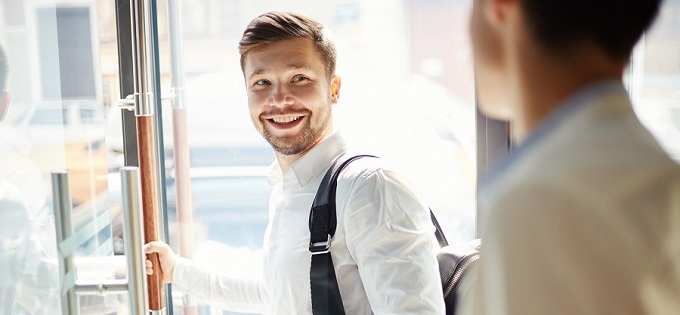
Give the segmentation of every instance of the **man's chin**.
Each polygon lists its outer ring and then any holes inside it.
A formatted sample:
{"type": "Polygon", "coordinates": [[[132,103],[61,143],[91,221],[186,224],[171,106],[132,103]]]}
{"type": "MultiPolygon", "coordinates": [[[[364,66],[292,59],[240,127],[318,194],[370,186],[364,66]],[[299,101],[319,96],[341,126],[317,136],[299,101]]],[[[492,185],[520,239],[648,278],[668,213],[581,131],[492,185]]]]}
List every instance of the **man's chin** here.
{"type": "Polygon", "coordinates": [[[300,141],[296,141],[294,138],[296,137],[291,137],[285,140],[279,139],[266,138],[266,139],[272,147],[273,150],[279,154],[286,155],[296,155],[304,151],[305,146],[299,144],[300,141]]]}
{"type": "Polygon", "coordinates": [[[296,147],[288,147],[276,146],[272,146],[275,152],[282,155],[289,156],[297,155],[304,152],[305,150],[304,148],[296,147]]]}

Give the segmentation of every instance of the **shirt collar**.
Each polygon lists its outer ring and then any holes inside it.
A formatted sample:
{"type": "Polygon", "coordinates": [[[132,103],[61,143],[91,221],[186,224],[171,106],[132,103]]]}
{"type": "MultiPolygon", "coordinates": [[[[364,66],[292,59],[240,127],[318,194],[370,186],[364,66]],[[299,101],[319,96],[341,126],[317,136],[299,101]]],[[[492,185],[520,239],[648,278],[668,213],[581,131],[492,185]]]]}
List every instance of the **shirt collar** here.
{"type": "Polygon", "coordinates": [[[519,160],[529,151],[560,126],[571,116],[585,105],[602,96],[614,93],[627,93],[621,82],[616,80],[606,80],[598,82],[592,84],[575,93],[560,105],[555,112],[534,129],[526,139],[518,146],[512,150],[511,154],[500,163],[489,175],[484,182],[483,186],[490,186],[508,169],[519,160]]]}
{"type": "Polygon", "coordinates": [[[325,172],[333,161],[342,154],[346,152],[346,144],[340,132],[336,132],[312,148],[294,163],[286,174],[282,174],[280,166],[275,160],[270,167],[268,179],[269,183],[274,185],[282,181],[284,177],[294,176],[299,186],[301,187],[307,184],[317,175],[321,172],[325,172]]]}

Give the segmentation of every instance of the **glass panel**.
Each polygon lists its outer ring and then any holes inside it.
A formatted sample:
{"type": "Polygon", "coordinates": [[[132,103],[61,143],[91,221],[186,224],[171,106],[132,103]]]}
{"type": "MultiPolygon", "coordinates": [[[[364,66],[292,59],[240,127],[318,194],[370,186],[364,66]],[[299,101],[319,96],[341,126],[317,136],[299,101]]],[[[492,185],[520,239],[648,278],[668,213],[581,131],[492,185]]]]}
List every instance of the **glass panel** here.
{"type": "Polygon", "coordinates": [[[82,124],[101,124],[105,122],[103,114],[103,112],[92,109],[83,109],[81,108],[79,112],[79,119],[82,124]]]}
{"type": "Polygon", "coordinates": [[[56,109],[44,108],[36,107],[30,117],[28,124],[33,125],[59,125],[59,126],[68,124],[68,111],[65,109],[56,109]]]}
{"type": "Polygon", "coordinates": [[[635,49],[633,58],[629,72],[629,86],[636,112],[640,119],[653,134],[664,148],[675,160],[680,162],[680,39],[680,1],[664,1],[656,22],[635,49]]]}
{"type": "MultiPolygon", "coordinates": [[[[329,28],[338,48],[337,73],[342,76],[342,98],[335,108],[336,129],[341,130],[349,143],[360,151],[374,153],[395,164],[403,174],[416,185],[438,217],[451,243],[463,242],[474,237],[475,209],[475,143],[474,84],[471,55],[467,35],[467,18],[472,1],[395,1],[346,0],[340,1],[293,0],[287,1],[206,1],[185,2],[182,11],[182,39],[191,169],[191,177],[196,248],[193,258],[210,267],[236,270],[245,275],[262,267],[258,258],[267,221],[270,187],[266,180],[267,169],[274,157],[270,147],[255,131],[250,120],[238,53],[236,47],[246,24],[259,14],[272,10],[298,11],[316,17],[329,28]]],[[[170,96],[170,68],[166,2],[159,2],[160,59],[163,95],[170,96]]],[[[166,162],[167,174],[168,215],[170,222],[170,245],[177,253],[179,243],[176,207],[176,185],[171,162],[166,162]]],[[[172,155],[172,111],[168,101],[163,107],[166,159],[172,155]]],[[[201,305],[202,314],[224,314],[216,306],[201,305]]],[[[176,313],[181,313],[181,292],[175,288],[176,313]]],[[[109,130],[108,139],[119,139],[119,128],[109,130]]]]}
{"type": "MultiPolygon", "coordinates": [[[[113,207],[109,201],[108,169],[116,170],[120,164],[110,153],[105,141],[107,111],[117,97],[117,71],[115,9],[113,2],[85,0],[11,1],[0,0],[0,41],[7,52],[10,70],[8,90],[12,97],[6,117],[0,124],[0,249],[0,314],[54,314],[59,312],[60,285],[57,264],[57,251],[50,179],[51,171],[67,169],[69,173],[77,273],[79,280],[104,280],[126,277],[118,271],[126,263],[115,253],[120,253],[122,216],[119,208],[113,207]],[[9,185],[15,188],[12,194],[7,194],[9,185]],[[25,288],[11,293],[20,284],[25,288]],[[25,204],[11,201],[26,200],[25,204]],[[18,303],[19,298],[30,302],[18,303]]],[[[106,314],[127,313],[127,308],[122,295],[80,297],[80,314],[106,314]]]]}

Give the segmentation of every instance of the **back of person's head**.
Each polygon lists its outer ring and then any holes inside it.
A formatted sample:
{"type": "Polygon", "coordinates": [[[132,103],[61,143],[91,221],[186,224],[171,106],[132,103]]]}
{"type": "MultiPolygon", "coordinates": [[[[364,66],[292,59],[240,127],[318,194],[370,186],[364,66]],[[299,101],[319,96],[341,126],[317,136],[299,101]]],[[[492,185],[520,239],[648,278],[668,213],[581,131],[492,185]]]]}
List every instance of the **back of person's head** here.
{"type": "Polygon", "coordinates": [[[7,90],[7,86],[9,67],[7,56],[6,52],[1,42],[0,44],[0,91],[5,91],[7,90]]]}
{"type": "Polygon", "coordinates": [[[634,46],[645,30],[650,26],[658,11],[661,0],[520,0],[529,29],[542,46],[550,51],[559,51],[577,42],[585,41],[595,43],[613,58],[626,59],[631,53],[634,46]]]}
{"type": "Polygon", "coordinates": [[[323,25],[318,21],[312,18],[296,13],[286,12],[267,12],[252,20],[244,32],[239,44],[239,52],[241,56],[241,67],[244,68],[245,57],[250,50],[273,42],[290,39],[301,38],[306,38],[315,43],[317,50],[321,57],[326,69],[327,75],[331,76],[335,73],[336,57],[336,49],[334,44],[328,35],[323,25]]]}

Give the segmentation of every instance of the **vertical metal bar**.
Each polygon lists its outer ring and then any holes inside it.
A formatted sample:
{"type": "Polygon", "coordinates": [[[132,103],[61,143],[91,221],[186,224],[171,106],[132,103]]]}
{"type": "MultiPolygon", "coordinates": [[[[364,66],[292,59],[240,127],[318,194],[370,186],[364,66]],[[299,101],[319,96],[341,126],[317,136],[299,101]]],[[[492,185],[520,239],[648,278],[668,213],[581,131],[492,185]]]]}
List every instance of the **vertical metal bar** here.
{"type": "Polygon", "coordinates": [[[147,289],[144,279],[145,275],[145,257],[142,250],[143,239],[141,234],[142,232],[142,217],[141,194],[139,170],[137,167],[124,167],[120,169],[122,199],[123,197],[124,232],[125,250],[126,254],[128,275],[127,276],[130,314],[143,314],[147,308],[145,296],[147,289]]]}
{"type": "MultiPolygon", "coordinates": [[[[148,0],[133,0],[130,8],[132,19],[133,59],[134,87],[135,112],[137,127],[138,158],[141,176],[142,200],[142,206],[144,222],[144,237],[146,242],[158,240],[159,231],[158,227],[159,195],[158,156],[156,142],[157,137],[155,132],[154,117],[155,106],[152,88],[153,69],[150,12],[151,7],[148,0]]],[[[149,312],[153,314],[164,312],[164,303],[162,279],[162,272],[157,254],[153,254],[148,257],[154,265],[154,274],[147,277],[147,283],[149,312]]]]}
{"type": "Polygon", "coordinates": [[[134,92],[135,106],[135,116],[152,116],[155,110],[153,95],[152,72],[149,68],[153,66],[152,55],[152,42],[151,40],[149,4],[147,0],[133,0],[130,7],[132,19],[133,61],[134,92]]]}
{"type": "Polygon", "coordinates": [[[75,248],[75,242],[71,215],[72,205],[67,171],[53,171],[51,175],[52,193],[56,227],[56,238],[58,253],[59,266],[61,289],[61,309],[62,314],[78,314],[79,309],[74,288],[75,286],[76,274],[74,262],[75,248]]]}
{"type": "MultiPolygon", "coordinates": [[[[185,104],[185,92],[183,72],[181,17],[181,0],[168,0],[168,21],[171,67],[171,77],[173,97],[173,150],[176,184],[176,203],[179,231],[179,254],[183,257],[192,258],[194,247],[193,240],[194,236],[193,229],[193,208],[191,190],[190,163],[190,155],[187,128],[187,110],[185,104]]],[[[185,294],[183,300],[183,315],[193,315],[198,313],[195,300],[189,295],[185,294]]]]}

